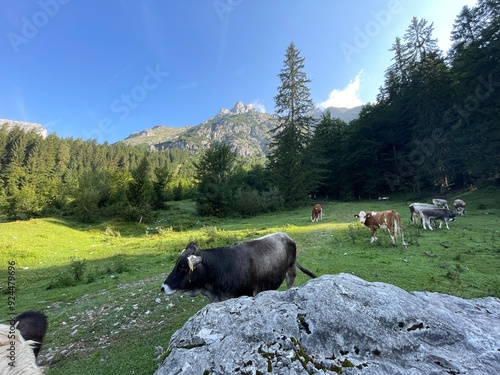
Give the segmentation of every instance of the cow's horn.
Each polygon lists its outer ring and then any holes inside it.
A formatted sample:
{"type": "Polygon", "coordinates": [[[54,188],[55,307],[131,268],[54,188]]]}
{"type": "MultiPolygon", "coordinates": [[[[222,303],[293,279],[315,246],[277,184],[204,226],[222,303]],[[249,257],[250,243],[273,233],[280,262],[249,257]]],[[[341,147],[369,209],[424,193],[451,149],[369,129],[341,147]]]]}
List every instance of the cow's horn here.
{"type": "Polygon", "coordinates": [[[191,272],[193,272],[196,266],[201,263],[202,259],[202,257],[201,256],[191,255],[189,256],[188,257],[188,264],[191,272]]]}

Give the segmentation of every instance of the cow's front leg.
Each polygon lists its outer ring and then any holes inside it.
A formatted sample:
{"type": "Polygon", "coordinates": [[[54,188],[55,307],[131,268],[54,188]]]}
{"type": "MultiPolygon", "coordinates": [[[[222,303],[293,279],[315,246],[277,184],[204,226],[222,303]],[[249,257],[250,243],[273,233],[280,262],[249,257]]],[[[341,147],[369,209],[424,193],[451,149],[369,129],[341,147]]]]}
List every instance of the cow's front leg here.
{"type": "Polygon", "coordinates": [[[428,228],[432,231],[433,230],[430,219],[427,221],[427,224],[428,228]]]}

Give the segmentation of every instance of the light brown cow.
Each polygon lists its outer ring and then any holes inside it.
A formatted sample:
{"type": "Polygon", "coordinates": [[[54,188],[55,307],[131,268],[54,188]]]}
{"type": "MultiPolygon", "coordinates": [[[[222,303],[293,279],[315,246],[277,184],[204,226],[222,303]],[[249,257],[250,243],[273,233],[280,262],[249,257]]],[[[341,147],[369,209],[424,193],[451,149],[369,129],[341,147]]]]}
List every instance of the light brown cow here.
{"type": "Polygon", "coordinates": [[[317,222],[320,220],[322,220],[323,212],[321,204],[316,204],[313,208],[312,210],[311,219],[312,222],[317,222]]]}
{"type": "Polygon", "coordinates": [[[387,229],[390,235],[392,244],[396,246],[396,235],[401,234],[402,246],[406,247],[407,245],[404,240],[403,228],[402,228],[400,216],[398,212],[394,210],[386,210],[388,211],[374,212],[369,212],[361,211],[353,216],[359,218],[360,222],[370,229],[371,235],[371,239],[370,243],[377,241],[376,232],[377,228],[387,229]]]}

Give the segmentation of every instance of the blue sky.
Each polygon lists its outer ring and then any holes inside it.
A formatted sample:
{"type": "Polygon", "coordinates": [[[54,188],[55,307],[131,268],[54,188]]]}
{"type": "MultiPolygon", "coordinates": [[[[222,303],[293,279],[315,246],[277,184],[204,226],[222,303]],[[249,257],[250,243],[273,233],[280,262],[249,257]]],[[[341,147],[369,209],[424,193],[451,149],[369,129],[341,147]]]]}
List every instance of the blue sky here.
{"type": "Polygon", "coordinates": [[[261,111],[274,112],[274,98],[280,83],[277,76],[282,68],[286,49],[292,40],[305,59],[305,71],[309,79],[311,96],[316,105],[349,107],[373,101],[384,79],[384,72],[391,63],[392,54],[389,50],[397,36],[402,38],[413,16],[434,23],[434,36],[444,52],[450,47],[449,37],[454,20],[464,5],[474,6],[475,0],[147,0],[140,1],[126,0],[2,0],[0,17],[0,118],[36,122],[60,136],[116,142],[135,132],[158,125],[178,127],[198,124],[214,115],[222,108],[232,108],[236,102],[252,103],[261,111]]]}

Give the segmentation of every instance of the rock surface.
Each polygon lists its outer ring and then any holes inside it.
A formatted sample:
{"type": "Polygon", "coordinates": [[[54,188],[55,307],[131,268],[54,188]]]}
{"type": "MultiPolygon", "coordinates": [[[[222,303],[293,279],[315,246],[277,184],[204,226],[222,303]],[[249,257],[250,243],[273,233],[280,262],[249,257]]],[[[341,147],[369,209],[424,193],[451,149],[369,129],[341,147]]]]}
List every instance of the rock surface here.
{"type": "Polygon", "coordinates": [[[47,129],[46,129],[41,125],[37,123],[28,122],[4,119],[0,119],[0,128],[5,125],[7,130],[9,131],[16,127],[18,127],[22,129],[26,132],[31,131],[33,131],[43,137],[41,138],[46,138],[47,136],[47,129]]]}
{"type": "Polygon", "coordinates": [[[443,294],[424,292],[407,292],[393,285],[367,282],[349,274],[321,276],[298,288],[293,288],[285,292],[262,292],[254,298],[245,297],[209,304],[188,320],[185,325],[172,336],[165,360],[155,374],[264,374],[268,373],[288,375],[299,374],[474,374],[500,374],[500,300],[492,297],[469,300],[443,294]]]}

